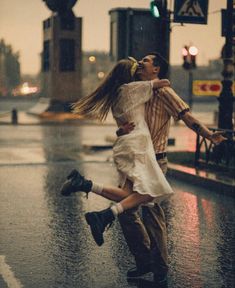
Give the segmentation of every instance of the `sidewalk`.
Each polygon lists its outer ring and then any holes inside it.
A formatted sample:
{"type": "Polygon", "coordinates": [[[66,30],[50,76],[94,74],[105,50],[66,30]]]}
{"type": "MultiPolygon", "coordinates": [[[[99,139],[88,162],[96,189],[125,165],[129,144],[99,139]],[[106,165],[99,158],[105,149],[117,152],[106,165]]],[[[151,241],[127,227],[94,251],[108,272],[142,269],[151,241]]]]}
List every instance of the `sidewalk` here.
{"type": "Polygon", "coordinates": [[[211,191],[230,196],[235,198],[235,179],[233,176],[232,178],[225,172],[209,172],[201,169],[184,166],[173,163],[169,163],[168,168],[169,176],[183,181],[203,187],[211,190],[211,191]]]}
{"type": "MultiPolygon", "coordinates": [[[[235,178],[225,172],[210,172],[200,169],[180,165],[173,163],[169,163],[169,176],[175,178],[203,187],[208,188],[219,193],[235,197],[235,178]]],[[[94,125],[103,126],[96,122],[90,122],[79,119],[77,116],[69,113],[62,113],[58,114],[52,113],[44,113],[39,116],[31,115],[25,112],[18,112],[18,125],[72,125],[94,125]]],[[[172,126],[170,130],[170,138],[175,139],[175,145],[168,145],[168,153],[177,151],[194,152],[195,150],[196,136],[194,132],[189,129],[182,123],[176,124],[172,123],[172,126]]],[[[103,143],[88,143],[85,148],[92,148],[97,150],[110,149],[115,138],[114,134],[105,134],[110,132],[104,132],[104,140],[103,143]]],[[[209,118],[207,113],[194,113],[195,116],[203,122],[212,127],[213,119],[212,114],[209,118]]],[[[0,118],[0,125],[12,125],[11,114],[9,113],[4,115],[3,112],[0,118]]],[[[112,117],[108,117],[107,121],[105,122],[104,126],[115,126],[112,117]]]]}
{"type": "MultiPolygon", "coordinates": [[[[58,124],[62,124],[60,123],[79,121],[80,117],[70,113],[55,113],[45,112],[40,115],[40,116],[29,114],[27,112],[19,111],[17,114],[17,125],[39,125],[58,124]]],[[[12,118],[11,111],[7,112],[1,112],[0,115],[0,125],[12,125],[12,118]]]]}

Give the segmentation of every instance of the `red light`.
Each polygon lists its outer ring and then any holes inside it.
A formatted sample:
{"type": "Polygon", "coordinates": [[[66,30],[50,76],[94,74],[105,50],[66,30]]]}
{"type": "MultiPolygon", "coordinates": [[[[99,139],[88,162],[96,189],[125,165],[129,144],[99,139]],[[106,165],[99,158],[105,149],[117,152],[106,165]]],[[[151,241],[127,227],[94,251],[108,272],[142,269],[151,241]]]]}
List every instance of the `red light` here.
{"type": "Polygon", "coordinates": [[[188,49],[184,47],[183,49],[182,47],[182,54],[183,56],[187,56],[188,54],[188,49]]]}

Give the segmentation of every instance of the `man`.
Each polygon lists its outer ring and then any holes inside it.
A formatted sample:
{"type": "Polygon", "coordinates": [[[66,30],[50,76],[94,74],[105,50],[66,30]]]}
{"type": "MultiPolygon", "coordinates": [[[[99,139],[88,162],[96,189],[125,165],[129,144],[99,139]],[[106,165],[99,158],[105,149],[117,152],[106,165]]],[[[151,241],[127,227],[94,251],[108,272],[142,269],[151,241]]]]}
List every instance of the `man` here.
{"type": "MultiPolygon", "coordinates": [[[[129,278],[138,277],[150,271],[154,272],[154,276],[157,283],[164,281],[168,268],[166,237],[166,228],[164,214],[160,206],[156,204],[152,206],[150,205],[142,208],[144,222],[141,221],[138,211],[134,210],[128,212],[120,218],[120,222],[129,247],[135,257],[137,268],[128,272],[127,275],[129,278]]],[[[213,134],[190,114],[188,105],[184,103],[180,97],[169,87],[160,88],[157,94],[146,105],[146,121],[148,123],[158,162],[164,172],[166,171],[166,145],[169,132],[170,118],[172,116],[176,119],[183,119],[187,125],[199,133],[216,142],[222,141],[222,136],[215,133],[213,134]]],[[[139,64],[138,75],[141,80],[151,80],[157,78],[162,78],[166,73],[168,65],[162,57],[158,54],[152,54],[146,56],[139,64]]],[[[74,170],[69,174],[61,190],[62,195],[70,195],[72,192],[81,191],[91,192],[91,182],[82,176],[77,177],[78,171],[74,170]],[[84,188],[81,190],[81,185],[84,188]]]]}
{"type": "MultiPolygon", "coordinates": [[[[142,218],[140,215],[140,209],[135,209],[129,210],[119,216],[119,221],[129,248],[135,259],[136,263],[136,267],[127,272],[127,278],[134,278],[139,277],[149,272],[153,272],[156,283],[162,283],[166,281],[168,266],[167,241],[167,235],[165,217],[164,213],[160,205],[155,204],[153,205],[146,205],[141,207],[142,213],[142,218]]],[[[172,116],[176,120],[183,120],[188,127],[203,136],[211,140],[215,143],[219,143],[225,139],[220,132],[213,133],[196,119],[192,115],[189,110],[189,106],[176,94],[172,88],[168,87],[160,88],[157,93],[146,105],[145,116],[150,132],[158,163],[164,174],[167,172],[167,159],[166,155],[168,136],[169,136],[170,120],[172,116]]],[[[141,80],[152,80],[157,78],[161,79],[165,77],[168,69],[168,63],[157,53],[151,53],[139,61],[139,66],[137,70],[137,77],[141,80]]],[[[128,123],[117,131],[117,137],[131,132],[134,128],[134,123],[128,123]]]]}

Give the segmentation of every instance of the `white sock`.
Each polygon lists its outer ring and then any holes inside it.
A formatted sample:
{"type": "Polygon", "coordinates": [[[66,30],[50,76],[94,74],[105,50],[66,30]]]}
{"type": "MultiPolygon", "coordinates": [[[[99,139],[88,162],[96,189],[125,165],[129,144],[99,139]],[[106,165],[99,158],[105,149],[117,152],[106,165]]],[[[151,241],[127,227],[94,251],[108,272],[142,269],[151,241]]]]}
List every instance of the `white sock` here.
{"type": "Polygon", "coordinates": [[[116,216],[124,212],[124,209],[121,203],[116,203],[118,204],[112,205],[110,209],[111,209],[114,215],[115,216],[116,216]]]}
{"type": "Polygon", "coordinates": [[[103,189],[103,185],[94,183],[92,185],[91,191],[97,194],[102,195],[103,189]]]}

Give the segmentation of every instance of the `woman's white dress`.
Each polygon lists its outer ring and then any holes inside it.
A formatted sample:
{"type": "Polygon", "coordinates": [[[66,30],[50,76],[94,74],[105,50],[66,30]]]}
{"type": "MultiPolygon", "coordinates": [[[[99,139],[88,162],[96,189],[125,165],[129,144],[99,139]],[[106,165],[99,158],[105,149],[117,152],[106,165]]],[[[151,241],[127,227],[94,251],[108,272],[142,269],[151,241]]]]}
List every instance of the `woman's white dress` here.
{"type": "Polygon", "coordinates": [[[154,202],[160,202],[173,194],[173,191],[166,179],[156,160],[154,151],[149,130],[145,120],[145,103],[152,97],[154,97],[153,93],[152,82],[150,81],[140,81],[122,85],[119,92],[119,100],[112,108],[113,116],[119,126],[127,122],[134,122],[135,126],[134,130],[129,134],[118,137],[114,144],[113,149],[114,162],[115,162],[119,175],[119,183],[121,187],[123,187],[127,178],[133,182],[133,190],[141,194],[148,194],[155,198],[154,202]]]}

